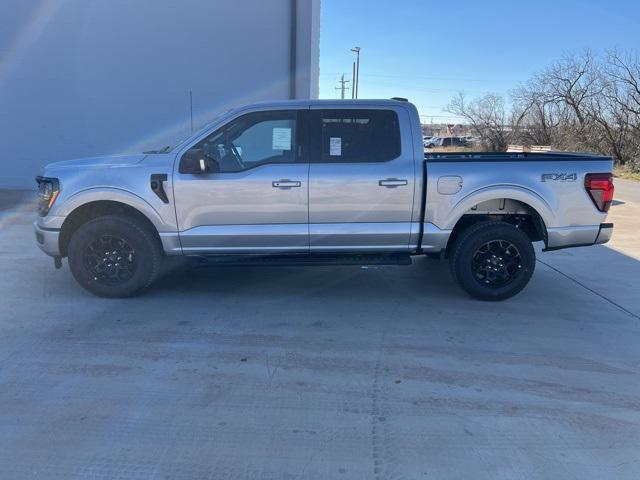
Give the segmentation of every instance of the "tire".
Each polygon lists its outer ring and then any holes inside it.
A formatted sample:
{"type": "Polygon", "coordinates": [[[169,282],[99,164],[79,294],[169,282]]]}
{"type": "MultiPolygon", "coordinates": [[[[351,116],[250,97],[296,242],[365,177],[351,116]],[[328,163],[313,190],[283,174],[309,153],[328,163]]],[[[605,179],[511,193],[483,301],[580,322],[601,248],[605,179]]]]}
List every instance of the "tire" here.
{"type": "Polygon", "coordinates": [[[124,298],[135,294],[146,288],[154,282],[162,270],[164,254],[159,241],[151,230],[134,219],[124,215],[107,215],[89,221],[81,226],[71,237],[68,250],[68,259],[71,271],[77,282],[84,288],[95,295],[108,298],[124,298]]]}
{"type": "Polygon", "coordinates": [[[534,272],[536,260],[534,249],[530,239],[523,231],[508,223],[499,221],[476,223],[462,232],[453,245],[450,257],[450,268],[453,277],[468,294],[477,299],[488,301],[498,301],[507,299],[517,294],[525,288],[534,272]]]}

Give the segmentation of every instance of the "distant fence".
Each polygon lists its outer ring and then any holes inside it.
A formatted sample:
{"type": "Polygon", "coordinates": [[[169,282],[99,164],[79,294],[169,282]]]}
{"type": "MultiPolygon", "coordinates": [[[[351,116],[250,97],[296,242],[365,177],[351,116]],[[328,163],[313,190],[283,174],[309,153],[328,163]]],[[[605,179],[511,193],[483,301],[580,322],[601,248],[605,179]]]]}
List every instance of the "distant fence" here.
{"type": "Polygon", "coordinates": [[[551,151],[551,146],[541,146],[535,145],[531,146],[519,145],[508,145],[507,152],[514,153],[543,153],[551,151]]]}

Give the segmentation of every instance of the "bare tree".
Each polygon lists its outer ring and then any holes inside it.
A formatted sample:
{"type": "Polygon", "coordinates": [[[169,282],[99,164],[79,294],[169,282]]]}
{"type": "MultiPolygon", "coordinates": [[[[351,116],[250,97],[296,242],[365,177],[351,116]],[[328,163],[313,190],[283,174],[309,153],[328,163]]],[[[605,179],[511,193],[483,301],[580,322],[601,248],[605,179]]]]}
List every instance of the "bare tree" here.
{"type": "Polygon", "coordinates": [[[501,96],[496,94],[487,94],[470,102],[466,101],[466,96],[463,92],[459,92],[451,101],[447,107],[447,111],[465,119],[471,124],[473,129],[481,139],[484,147],[490,151],[502,151],[506,149],[512,135],[513,129],[507,118],[508,116],[505,99],[501,96]]]}
{"type": "Polygon", "coordinates": [[[494,150],[504,149],[508,143],[542,144],[565,150],[592,151],[610,155],[622,166],[640,171],[640,61],[638,54],[613,50],[602,56],[595,55],[590,51],[586,50],[577,54],[568,54],[552,64],[510,93],[509,104],[500,95],[490,94],[468,101],[462,93],[455,96],[448,107],[449,111],[463,117],[470,123],[489,149],[494,150]]]}
{"type": "Polygon", "coordinates": [[[613,156],[621,166],[637,167],[640,154],[640,90],[638,86],[640,79],[640,63],[638,57],[613,50],[594,67],[595,89],[596,94],[588,98],[580,108],[587,127],[584,131],[589,135],[581,143],[585,148],[613,156]]]}
{"type": "Polygon", "coordinates": [[[603,98],[601,102],[607,106],[604,114],[594,112],[594,117],[603,128],[610,152],[620,161],[621,165],[640,169],[640,60],[637,54],[623,53],[617,50],[609,51],[603,70],[603,98]]]}
{"type": "Polygon", "coordinates": [[[622,109],[630,113],[634,123],[635,128],[640,127],[640,58],[637,54],[624,54],[617,50],[613,50],[609,52],[605,72],[610,79],[610,83],[617,84],[622,92],[622,96],[614,98],[615,103],[622,109]]]}
{"type": "Polygon", "coordinates": [[[600,93],[599,77],[596,62],[591,51],[586,50],[581,54],[568,54],[558,61],[554,62],[550,67],[538,74],[538,81],[543,87],[542,92],[546,100],[555,104],[567,106],[581,127],[588,121],[584,113],[584,107],[589,101],[600,93]]]}
{"type": "Polygon", "coordinates": [[[519,143],[526,145],[550,145],[554,143],[557,130],[560,123],[554,103],[547,99],[541,92],[541,86],[537,84],[533,79],[527,83],[522,85],[511,93],[511,100],[513,109],[521,119],[521,123],[516,140],[519,143]]]}

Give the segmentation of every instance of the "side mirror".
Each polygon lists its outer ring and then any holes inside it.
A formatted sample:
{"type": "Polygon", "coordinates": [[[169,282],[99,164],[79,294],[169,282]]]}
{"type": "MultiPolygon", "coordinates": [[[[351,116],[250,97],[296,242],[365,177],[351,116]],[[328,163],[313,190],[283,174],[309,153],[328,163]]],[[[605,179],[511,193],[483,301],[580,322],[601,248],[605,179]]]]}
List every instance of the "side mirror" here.
{"type": "Polygon", "coordinates": [[[217,173],[221,170],[218,162],[206,156],[204,150],[200,148],[193,148],[184,153],[180,161],[179,173],[184,174],[208,174],[217,173]]]}

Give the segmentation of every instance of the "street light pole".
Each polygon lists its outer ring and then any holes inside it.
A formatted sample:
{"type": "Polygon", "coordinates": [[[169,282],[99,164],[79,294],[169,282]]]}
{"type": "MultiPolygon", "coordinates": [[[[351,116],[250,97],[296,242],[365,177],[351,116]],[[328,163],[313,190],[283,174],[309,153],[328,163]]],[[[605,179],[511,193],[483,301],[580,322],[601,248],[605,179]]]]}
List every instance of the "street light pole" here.
{"type": "Polygon", "coordinates": [[[360,55],[361,47],[355,47],[350,50],[355,53],[357,57],[356,60],[354,77],[353,90],[354,98],[358,99],[359,87],[359,79],[360,59],[360,55]]]}
{"type": "Polygon", "coordinates": [[[352,99],[355,99],[356,89],[356,63],[354,60],[353,65],[352,85],[352,99]]]}

